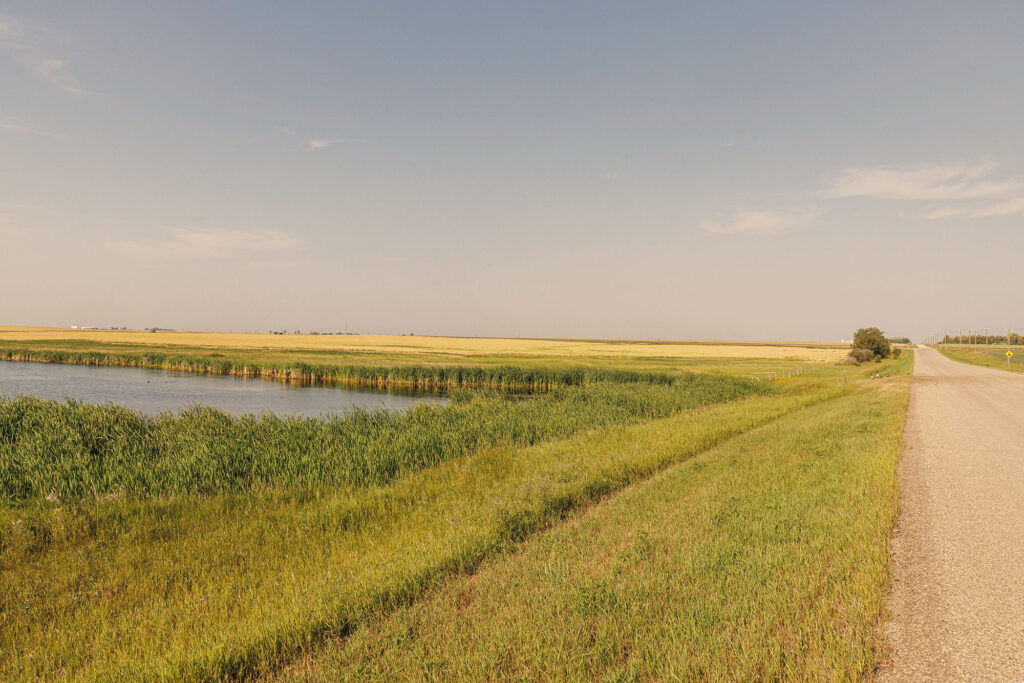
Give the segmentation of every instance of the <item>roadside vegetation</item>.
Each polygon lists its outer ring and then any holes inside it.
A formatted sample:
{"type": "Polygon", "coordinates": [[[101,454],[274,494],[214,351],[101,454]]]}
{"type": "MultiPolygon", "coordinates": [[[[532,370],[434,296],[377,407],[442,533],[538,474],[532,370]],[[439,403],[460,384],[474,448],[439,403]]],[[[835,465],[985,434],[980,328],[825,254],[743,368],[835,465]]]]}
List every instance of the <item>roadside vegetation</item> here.
{"type": "Polygon", "coordinates": [[[891,356],[898,359],[902,353],[902,349],[893,345],[892,341],[886,338],[883,332],[876,327],[858,329],[855,334],[850,351],[845,361],[848,364],[858,365],[868,362],[879,362],[891,356]]]}
{"type": "MultiPolygon", "coordinates": [[[[803,359],[806,373],[774,382],[683,372],[686,366],[636,358],[597,367],[572,359],[584,377],[522,398],[489,389],[457,389],[447,407],[418,407],[404,414],[362,413],[331,419],[232,418],[206,408],[147,419],[119,408],[19,398],[0,402],[0,640],[0,680],[206,679],[266,677],[379,678],[568,677],[820,677],[868,671],[878,656],[876,630],[887,573],[887,542],[895,501],[894,463],[912,353],[853,372],[803,359]],[[743,657],[726,659],[722,648],[740,648],[743,657]],[[535,605],[536,622],[514,604],[535,605]]],[[[556,373],[569,368],[565,359],[530,359],[529,365],[556,373]]],[[[412,355],[413,366],[428,367],[435,361],[412,355]]],[[[524,367],[517,358],[495,366],[524,367]]]]}
{"type": "Polygon", "coordinates": [[[436,589],[426,598],[365,625],[345,639],[332,639],[278,673],[281,680],[402,679],[417,671],[434,680],[653,680],[849,680],[869,677],[882,654],[879,626],[884,614],[889,538],[897,510],[895,473],[907,397],[905,381],[882,391],[860,390],[819,406],[807,407],[675,465],[651,479],[633,485],[504,556],[491,558],[475,575],[460,577],[436,589]]]}
{"type": "Polygon", "coordinates": [[[949,345],[935,347],[945,356],[956,361],[1011,372],[1024,372],[1024,346],[1004,346],[984,346],[960,347],[949,345]],[[1014,355],[1007,359],[1006,351],[1011,351],[1014,355]]]}

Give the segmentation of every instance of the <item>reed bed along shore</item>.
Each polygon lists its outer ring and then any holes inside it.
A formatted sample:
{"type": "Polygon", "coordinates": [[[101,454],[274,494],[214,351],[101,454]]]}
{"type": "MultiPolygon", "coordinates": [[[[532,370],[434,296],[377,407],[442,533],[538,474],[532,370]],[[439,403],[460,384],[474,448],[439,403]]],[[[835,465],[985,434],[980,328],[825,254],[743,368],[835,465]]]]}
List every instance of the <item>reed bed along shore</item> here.
{"type": "Polygon", "coordinates": [[[284,487],[317,488],[385,483],[401,473],[430,466],[486,447],[501,444],[527,445],[568,436],[581,430],[659,418],[690,408],[773,392],[768,385],[734,377],[690,374],[675,377],[670,384],[596,382],[584,386],[562,387],[523,401],[479,392],[458,392],[449,406],[419,405],[405,412],[365,411],[323,418],[279,417],[273,415],[232,417],[216,409],[201,407],[151,418],[117,406],[48,401],[35,398],[0,399],[0,500],[9,504],[48,496],[64,501],[111,495],[130,498],[217,493],[284,487]]]}
{"type": "Polygon", "coordinates": [[[132,351],[85,351],[27,348],[0,347],[0,361],[54,363],[99,366],[145,368],[208,374],[230,375],[314,384],[384,388],[395,387],[446,390],[457,388],[484,388],[505,391],[543,391],[566,386],[577,386],[597,382],[643,382],[655,384],[671,384],[678,373],[593,368],[583,366],[554,368],[547,366],[526,367],[513,365],[485,366],[457,365],[419,365],[317,364],[302,362],[279,363],[255,362],[242,358],[228,358],[217,355],[178,354],[142,350],[132,351]]]}

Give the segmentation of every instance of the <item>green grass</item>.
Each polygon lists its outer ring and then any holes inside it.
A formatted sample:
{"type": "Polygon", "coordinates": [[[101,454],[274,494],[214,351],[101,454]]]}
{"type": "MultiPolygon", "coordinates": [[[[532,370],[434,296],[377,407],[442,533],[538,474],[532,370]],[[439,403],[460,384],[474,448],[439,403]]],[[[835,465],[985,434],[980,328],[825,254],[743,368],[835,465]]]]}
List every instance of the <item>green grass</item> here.
{"type": "Polygon", "coordinates": [[[847,680],[868,677],[881,657],[880,636],[888,574],[888,541],[897,511],[896,466],[908,393],[906,379],[888,380],[833,401],[805,408],[671,467],[650,480],[635,484],[505,555],[491,558],[477,573],[448,582],[422,600],[362,626],[348,638],[331,640],[279,673],[279,678],[311,680],[847,680]]]}
{"type": "Polygon", "coordinates": [[[785,396],[752,397],[629,426],[613,427],[521,449],[508,446],[488,449],[401,478],[388,485],[334,490],[318,496],[278,492],[143,502],[101,501],[74,507],[38,504],[7,510],[0,520],[5,530],[0,598],[5,613],[0,639],[11,644],[9,659],[0,664],[0,678],[52,677],[62,672],[84,678],[110,678],[130,672],[169,677],[256,673],[285,663],[313,644],[412,599],[453,572],[470,571],[486,557],[618,489],[755,426],[844,390],[834,387],[802,390],[785,396]]]}
{"type": "Polygon", "coordinates": [[[157,417],[145,416],[121,407],[57,402],[27,397],[0,400],[0,502],[14,503],[53,495],[63,502],[110,495],[126,498],[220,493],[275,488],[315,489],[385,483],[396,476],[497,444],[527,445],[571,435],[582,430],[657,418],[699,406],[772,392],[773,387],[747,379],[722,376],[688,374],[675,377],[671,385],[597,383],[559,389],[525,400],[469,394],[447,406],[419,405],[405,412],[365,411],[324,418],[232,417],[216,409],[199,407],[157,417]]]}
{"type": "MultiPolygon", "coordinates": [[[[708,644],[752,650],[737,661],[757,660],[759,640],[728,640],[757,622],[740,607],[771,598],[777,618],[801,624],[822,562],[837,570],[834,586],[864,610],[806,612],[820,638],[838,642],[831,650],[807,650],[800,640],[775,645],[779,657],[794,657],[791,672],[862,670],[872,655],[862,643],[867,614],[875,614],[885,575],[875,560],[886,551],[887,531],[864,520],[887,506],[893,490],[868,464],[891,455],[877,437],[902,419],[910,354],[899,361],[869,368],[831,368],[782,382],[733,401],[681,400],[678,395],[700,396],[701,387],[748,387],[742,382],[651,384],[585,384],[517,402],[486,395],[443,410],[531,410],[526,429],[558,421],[563,410],[572,429],[526,441],[508,437],[436,458],[413,459],[386,477],[337,481],[249,479],[255,470],[242,468],[238,485],[208,492],[187,487],[140,500],[114,485],[71,502],[40,500],[38,492],[0,510],[0,680],[200,679],[309,674],[363,676],[361,660],[345,660],[338,650],[358,651],[360,640],[428,597],[430,605],[463,580],[478,581],[537,548],[555,548],[555,561],[569,567],[591,547],[595,563],[608,551],[609,540],[637,531],[641,522],[669,549],[695,562],[717,547],[721,559],[686,583],[699,596],[717,572],[730,581],[732,560],[760,554],[756,542],[769,529],[797,533],[794,561],[777,565],[808,580],[725,584],[733,611],[705,612],[719,631],[666,631],[642,610],[630,618],[651,636],[648,669],[653,677],[672,677],[685,654],[708,644]],[[803,652],[828,653],[830,668],[804,666],[803,652]],[[659,472],[674,472],[670,492],[642,485],[664,481],[659,472]],[[560,533],[575,534],[575,546],[545,545],[560,533]],[[854,552],[865,554],[865,574],[847,564],[854,552]],[[590,509],[598,521],[585,532],[578,526],[590,509]],[[879,370],[896,378],[862,381],[879,370]],[[708,453],[716,447],[733,448],[729,457],[708,453]],[[772,470],[777,472],[776,488],[764,488],[772,470]],[[758,431],[783,419],[786,428],[758,431]],[[611,413],[629,418],[601,423],[611,413]],[[624,518],[601,516],[618,508],[624,518]]],[[[100,420],[94,406],[57,406],[22,433],[42,439],[57,423],[74,440],[87,437],[102,447],[80,453],[86,464],[116,438],[121,422],[100,420]]],[[[583,614],[600,615],[608,629],[620,594],[597,574],[548,605],[577,605],[583,614]]],[[[572,671],[546,643],[564,626],[595,643],[589,622],[559,621],[561,610],[520,633],[534,643],[532,671],[551,655],[551,673],[572,671]]],[[[221,419],[217,428],[189,441],[199,462],[231,463],[210,456],[226,437],[236,458],[251,453],[242,436],[258,422],[221,419]]],[[[480,613],[473,641],[450,639],[476,653],[497,644],[513,609],[495,607],[493,623],[480,613]]],[[[401,677],[418,677],[432,665],[432,655],[403,660],[385,647],[379,663],[401,677]]],[[[651,564],[636,576],[650,582],[689,575],[691,564],[651,564]]],[[[707,661],[704,678],[728,677],[721,650],[707,661]]],[[[387,647],[419,649],[398,630],[387,647]]],[[[487,670],[477,657],[465,660],[467,677],[487,670]]],[[[652,591],[646,609],[677,604],[652,591]]],[[[524,565],[523,580],[511,578],[508,588],[530,581],[535,567],[524,565]]],[[[0,441],[12,432],[15,422],[0,422],[0,441]]],[[[186,423],[167,419],[167,438],[186,423]]],[[[57,455],[72,448],[59,440],[49,442],[57,455]]],[[[182,452],[171,447],[159,452],[174,461],[182,452]]],[[[510,665],[494,675],[529,669],[510,665]]],[[[321,453],[312,441],[300,453],[321,453]]],[[[297,420],[302,434],[314,423],[297,420]]]]}
{"type": "Polygon", "coordinates": [[[944,348],[940,346],[936,347],[943,355],[951,359],[964,363],[1006,371],[1017,372],[1024,372],[1024,347],[1012,347],[1014,355],[1008,364],[1005,354],[1007,347],[981,347],[982,350],[976,351],[966,348],[961,348],[950,345],[944,348]]]}

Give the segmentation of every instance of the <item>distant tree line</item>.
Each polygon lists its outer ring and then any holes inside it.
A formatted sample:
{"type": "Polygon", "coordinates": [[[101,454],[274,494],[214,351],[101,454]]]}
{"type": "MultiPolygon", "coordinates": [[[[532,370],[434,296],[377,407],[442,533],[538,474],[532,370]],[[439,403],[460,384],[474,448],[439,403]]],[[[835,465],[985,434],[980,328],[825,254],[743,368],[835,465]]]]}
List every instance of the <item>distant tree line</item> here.
{"type": "MultiPolygon", "coordinates": [[[[311,331],[304,334],[313,335],[357,335],[360,333],[354,332],[336,332],[328,331],[324,332],[316,331],[311,331]]],[[[300,330],[294,330],[293,332],[289,332],[286,330],[268,330],[268,334],[275,335],[285,335],[289,334],[300,335],[304,333],[300,330]]]]}
{"type": "MultiPolygon", "coordinates": [[[[971,343],[980,344],[986,343],[990,344],[1007,345],[1007,335],[992,335],[974,334],[972,335],[945,335],[942,341],[945,344],[967,344],[971,343]]],[[[1024,336],[1014,332],[1009,333],[1009,345],[1024,345],[1024,336]]]]}
{"type": "Polygon", "coordinates": [[[886,340],[888,340],[890,344],[910,344],[911,342],[910,337],[890,337],[886,340]]]}

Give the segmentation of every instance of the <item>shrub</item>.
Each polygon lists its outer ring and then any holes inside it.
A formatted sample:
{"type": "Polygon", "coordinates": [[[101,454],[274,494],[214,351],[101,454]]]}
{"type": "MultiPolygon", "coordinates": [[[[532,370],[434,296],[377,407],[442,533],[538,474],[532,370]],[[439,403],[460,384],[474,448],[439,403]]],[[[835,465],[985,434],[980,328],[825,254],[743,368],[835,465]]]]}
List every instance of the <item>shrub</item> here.
{"type": "Polygon", "coordinates": [[[891,354],[894,359],[898,359],[901,355],[902,353],[902,349],[897,347],[893,348],[891,354]]]}
{"type": "Polygon", "coordinates": [[[873,355],[883,359],[889,356],[891,352],[891,347],[889,342],[885,337],[881,330],[876,327],[864,328],[857,330],[854,336],[853,346],[853,350],[858,350],[860,349],[870,351],[873,355]]]}
{"type": "Polygon", "coordinates": [[[865,362],[870,362],[876,358],[876,354],[871,350],[863,348],[853,348],[848,357],[854,363],[858,365],[865,362]]]}

